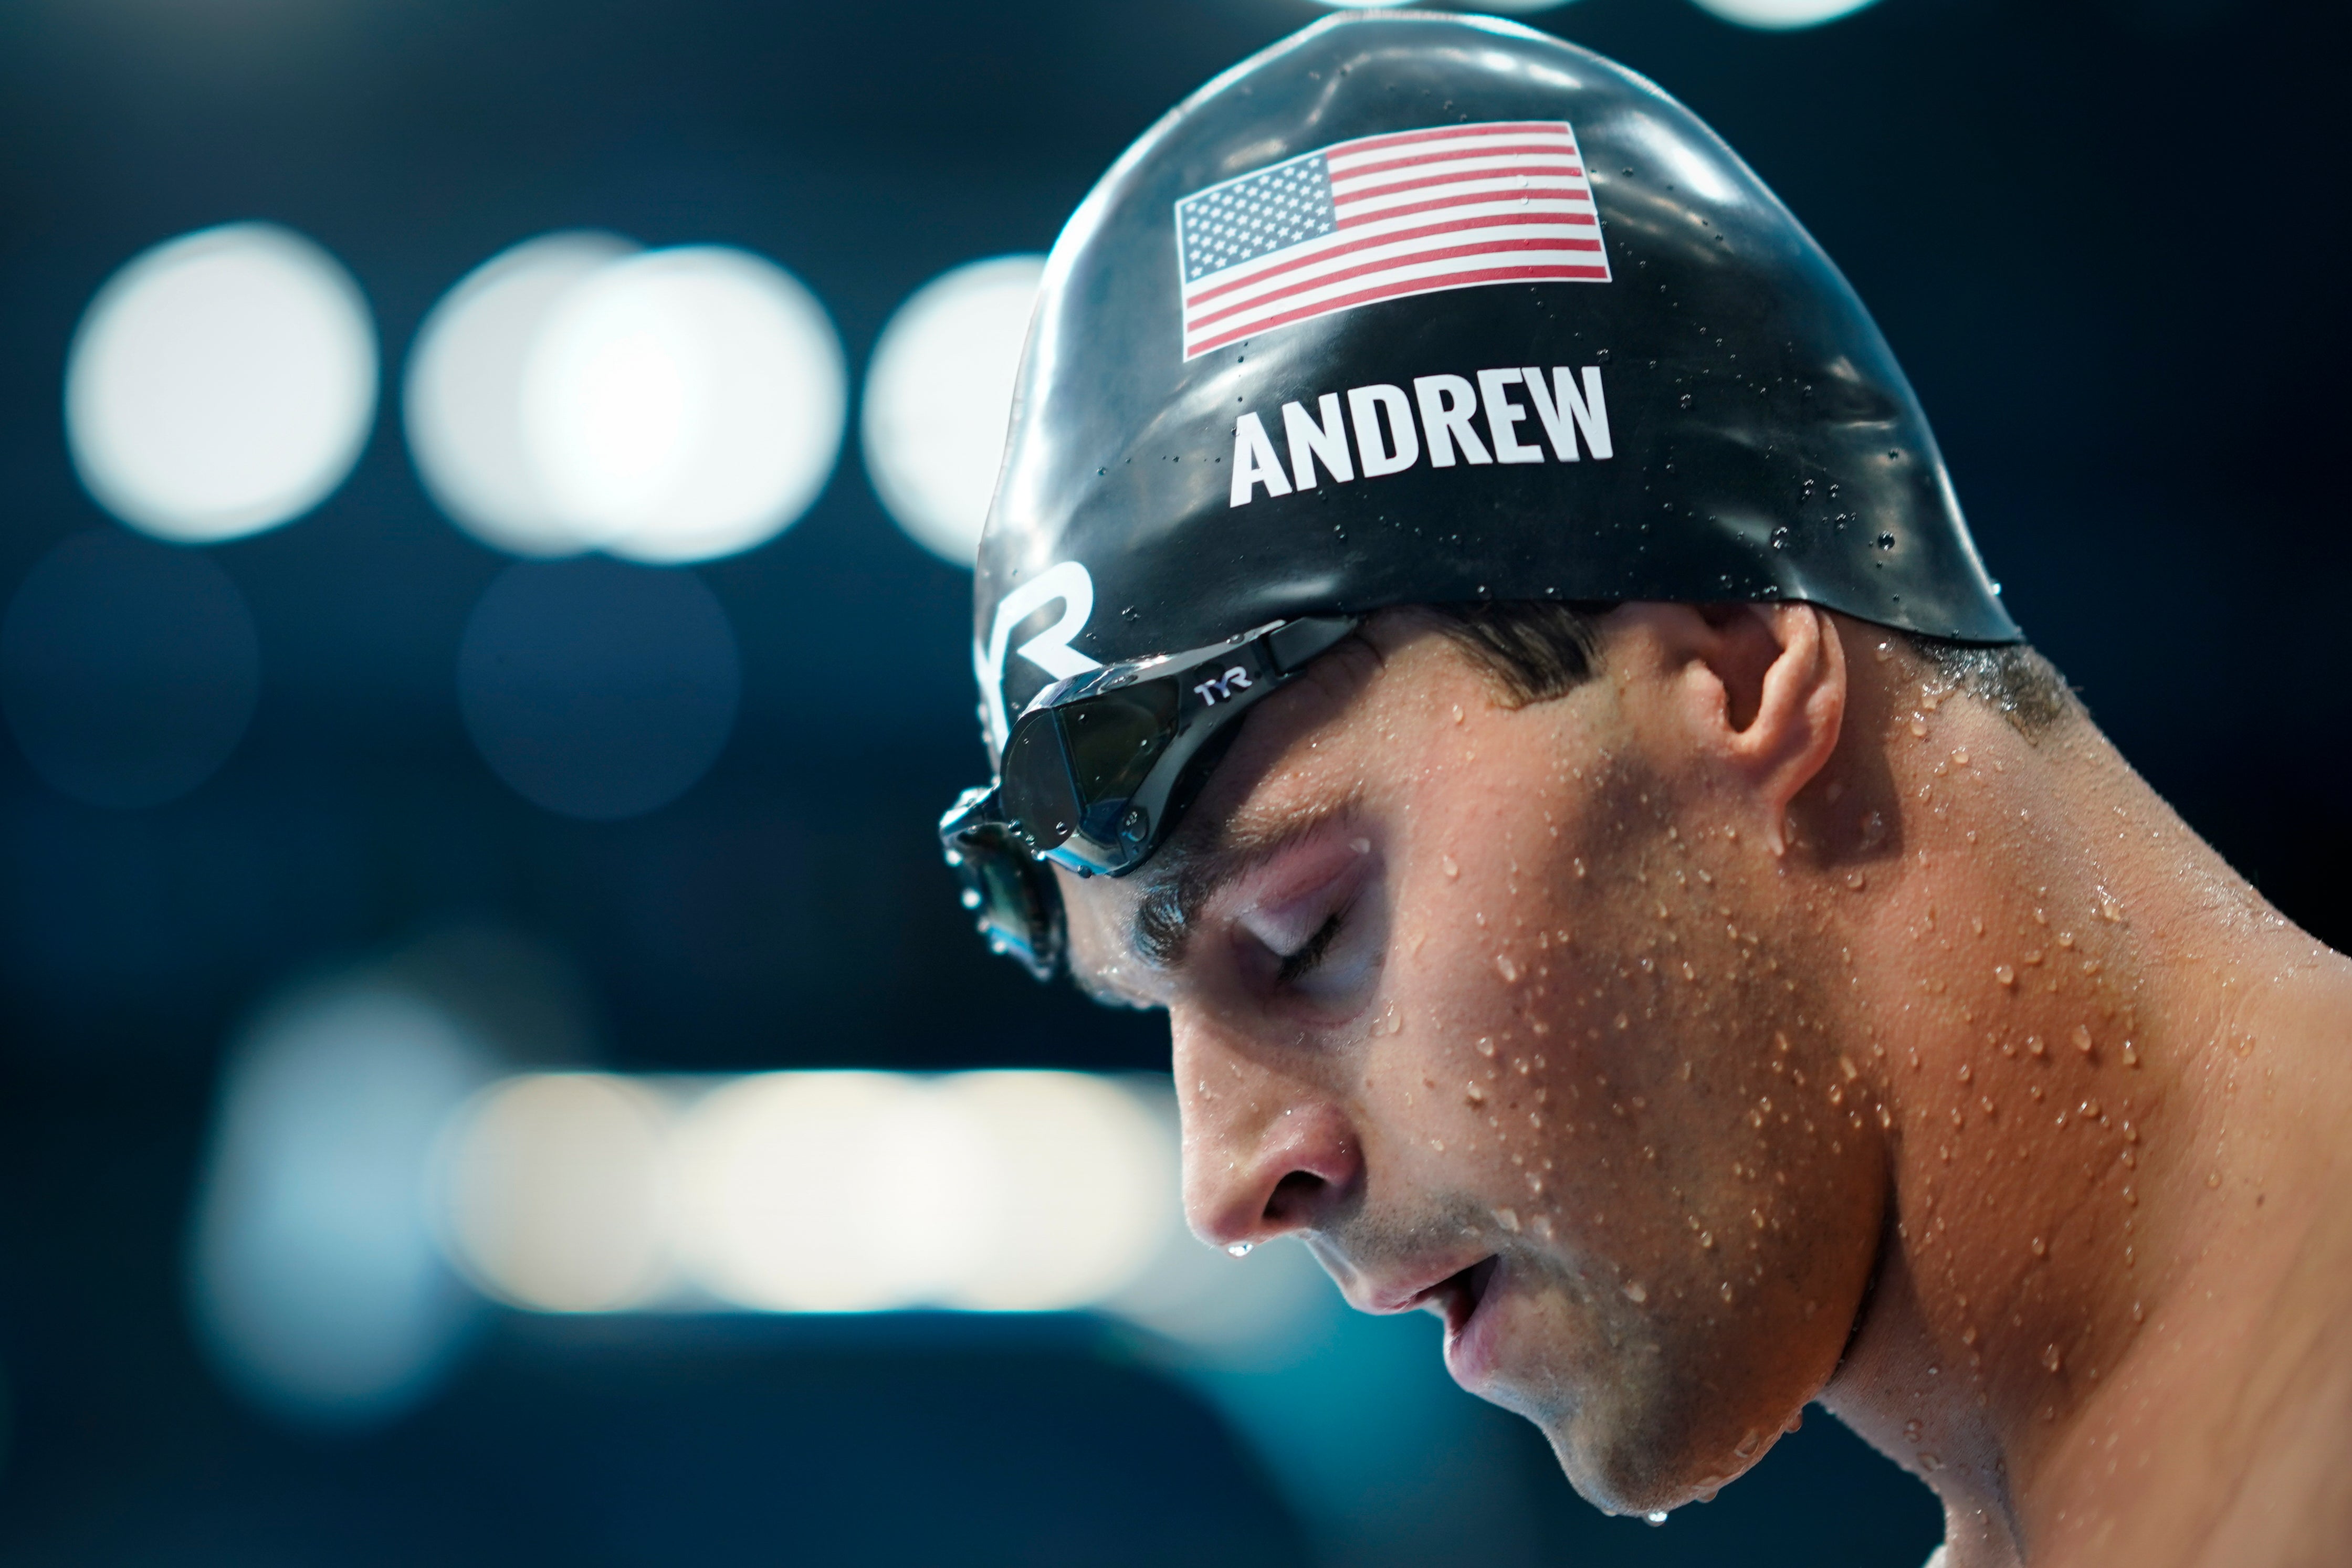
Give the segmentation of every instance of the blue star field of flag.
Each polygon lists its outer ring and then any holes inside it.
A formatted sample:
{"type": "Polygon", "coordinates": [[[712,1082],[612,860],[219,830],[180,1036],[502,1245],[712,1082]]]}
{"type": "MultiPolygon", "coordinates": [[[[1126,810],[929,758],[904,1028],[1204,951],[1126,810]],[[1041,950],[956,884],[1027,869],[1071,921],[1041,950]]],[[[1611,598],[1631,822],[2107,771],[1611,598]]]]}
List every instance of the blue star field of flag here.
{"type": "Polygon", "coordinates": [[[1288,162],[1186,199],[1178,207],[1181,260],[1187,283],[1224,268],[1331,232],[1336,228],[1328,173],[1324,158],[1319,154],[1288,162]]]}

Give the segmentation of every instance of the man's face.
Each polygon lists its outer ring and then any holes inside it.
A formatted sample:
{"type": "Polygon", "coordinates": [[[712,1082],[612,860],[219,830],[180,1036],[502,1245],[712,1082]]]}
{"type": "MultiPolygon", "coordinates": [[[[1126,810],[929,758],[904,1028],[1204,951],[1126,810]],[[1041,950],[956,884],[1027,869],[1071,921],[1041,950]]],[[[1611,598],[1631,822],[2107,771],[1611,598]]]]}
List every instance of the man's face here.
{"type": "Polygon", "coordinates": [[[1463,1385],[1538,1423],[1579,1490],[1605,1508],[1648,1511],[1705,1495],[1754,1461],[1832,1370],[1866,1286],[1882,1215],[1877,1127],[1861,1131],[1822,1000],[1844,983],[1841,954],[1763,850],[1766,823],[1708,758],[1661,662],[1612,642],[1612,672],[1559,699],[1512,708],[1488,674],[1423,622],[1385,617],[1258,711],[1178,839],[1132,878],[1064,881],[1078,973],[1096,992],[1170,1011],[1191,1223],[1218,1245],[1300,1232],[1358,1308],[1440,1313],[1448,1367],[1463,1385]]]}

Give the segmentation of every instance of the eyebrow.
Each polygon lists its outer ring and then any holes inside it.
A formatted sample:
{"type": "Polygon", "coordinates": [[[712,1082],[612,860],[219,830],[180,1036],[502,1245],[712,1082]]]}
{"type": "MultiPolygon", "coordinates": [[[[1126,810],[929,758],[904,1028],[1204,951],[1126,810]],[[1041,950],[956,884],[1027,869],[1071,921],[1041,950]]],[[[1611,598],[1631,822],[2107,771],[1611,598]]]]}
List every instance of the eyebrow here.
{"type": "Polygon", "coordinates": [[[1179,841],[1162,849],[1163,864],[1153,869],[1131,922],[1130,945],[1146,964],[1163,971],[1179,967],[1200,910],[1220,891],[1354,810],[1358,800],[1352,791],[1342,801],[1264,821],[1231,821],[1208,842],[1179,841]]]}

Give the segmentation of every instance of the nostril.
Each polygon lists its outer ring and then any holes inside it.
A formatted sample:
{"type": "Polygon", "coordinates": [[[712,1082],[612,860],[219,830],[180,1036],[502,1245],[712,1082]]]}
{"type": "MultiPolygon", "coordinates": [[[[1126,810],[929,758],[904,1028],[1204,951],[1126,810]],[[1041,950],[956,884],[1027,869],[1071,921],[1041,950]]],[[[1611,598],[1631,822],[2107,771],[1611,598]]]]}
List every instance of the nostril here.
{"type": "Polygon", "coordinates": [[[1300,1225],[1307,1221],[1320,1195],[1328,1185],[1324,1178],[1306,1171],[1293,1171],[1282,1177],[1270,1196],[1264,1213],[1265,1221],[1276,1226],[1300,1225]]]}

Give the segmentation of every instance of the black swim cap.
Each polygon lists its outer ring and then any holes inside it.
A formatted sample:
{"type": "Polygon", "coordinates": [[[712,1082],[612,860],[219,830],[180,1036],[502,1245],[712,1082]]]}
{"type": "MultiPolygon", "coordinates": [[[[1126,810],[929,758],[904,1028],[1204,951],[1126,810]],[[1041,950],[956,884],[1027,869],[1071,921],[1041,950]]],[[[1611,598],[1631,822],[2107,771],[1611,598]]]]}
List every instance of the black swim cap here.
{"type": "Polygon", "coordinates": [[[1424,14],[1358,12],[1320,21],[1218,78],[1160,120],[1098,183],[1054,247],[1024,357],[1006,459],[978,559],[975,656],[991,750],[1041,687],[1109,663],[1200,647],[1290,616],[1475,600],[1806,601],[1888,626],[1983,643],[2021,641],[1974,549],[1927,420],[1882,335],[1833,264],[1759,179],[1693,114],[1644,79],[1589,52],[1509,22],[1424,14]]]}

